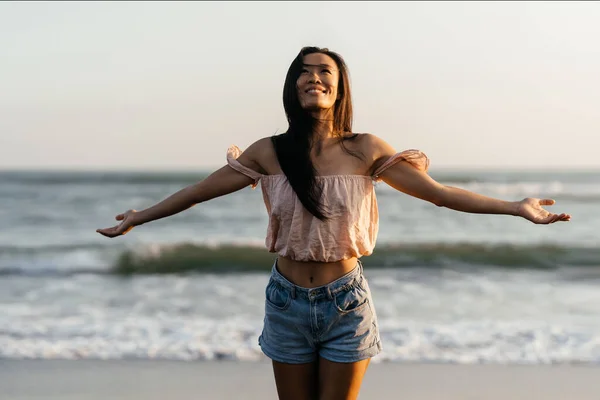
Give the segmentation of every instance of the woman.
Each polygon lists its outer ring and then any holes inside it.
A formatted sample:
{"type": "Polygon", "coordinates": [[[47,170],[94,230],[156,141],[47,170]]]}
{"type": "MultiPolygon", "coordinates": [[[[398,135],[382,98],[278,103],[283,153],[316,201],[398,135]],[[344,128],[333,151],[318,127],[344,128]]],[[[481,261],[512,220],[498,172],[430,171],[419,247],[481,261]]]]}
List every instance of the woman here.
{"type": "Polygon", "coordinates": [[[356,399],[370,359],[381,351],[376,313],[359,258],[372,253],[378,232],[378,212],[373,182],[382,180],[397,190],[440,206],[463,212],[504,214],[522,217],[534,223],[545,224],[570,220],[570,215],[549,213],[541,207],[554,204],[554,200],[529,198],[516,202],[502,201],[440,184],[427,175],[429,160],[422,152],[414,150],[400,152],[373,134],[352,134],[352,105],[347,67],[339,55],[326,49],[308,47],[302,49],[289,68],[284,86],[283,99],[289,127],[286,133],[258,140],[242,153],[233,145],[228,151],[226,165],[198,183],[185,188],[154,206],[142,211],[130,210],[115,217],[121,224],[97,231],[108,237],[122,236],[136,226],[181,212],[195,205],[260,182],[269,218],[266,246],[277,255],[266,290],[264,329],[258,340],[262,350],[272,361],[279,399],[356,399]]]}

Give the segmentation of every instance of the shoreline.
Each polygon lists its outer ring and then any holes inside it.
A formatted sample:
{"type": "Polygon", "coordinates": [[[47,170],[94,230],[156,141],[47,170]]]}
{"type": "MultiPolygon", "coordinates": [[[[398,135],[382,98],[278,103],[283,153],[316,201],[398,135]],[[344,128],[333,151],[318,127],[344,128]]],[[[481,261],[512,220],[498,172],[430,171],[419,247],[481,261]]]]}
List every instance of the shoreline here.
{"type": "MultiPolygon", "coordinates": [[[[160,360],[0,360],[0,400],[59,400],[142,399],[147,400],[171,398],[178,399],[207,399],[211,400],[242,399],[247,400],[277,399],[275,385],[270,362],[239,362],[235,361],[187,362],[160,360]]],[[[508,365],[490,364],[472,365],[405,363],[372,363],[362,384],[360,399],[372,399],[465,400],[469,399],[500,400],[513,400],[541,398],[548,400],[597,400],[600,392],[600,369],[598,365],[508,365]]]]}

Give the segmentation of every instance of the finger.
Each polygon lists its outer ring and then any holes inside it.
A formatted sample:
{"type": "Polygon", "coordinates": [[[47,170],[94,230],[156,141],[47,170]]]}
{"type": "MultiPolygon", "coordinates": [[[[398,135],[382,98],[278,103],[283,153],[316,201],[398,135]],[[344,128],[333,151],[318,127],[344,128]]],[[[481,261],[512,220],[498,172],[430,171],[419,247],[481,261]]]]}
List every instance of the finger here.
{"type": "Polygon", "coordinates": [[[111,236],[108,230],[104,229],[101,229],[97,230],[97,232],[106,237],[111,237],[111,236]]]}
{"type": "Polygon", "coordinates": [[[97,232],[104,235],[110,234],[114,229],[114,227],[112,228],[107,228],[97,229],[96,232],[97,232]]]}
{"type": "Polygon", "coordinates": [[[541,219],[537,222],[540,224],[549,224],[553,223],[557,216],[556,215],[556,214],[549,213],[545,216],[540,218],[541,219]]]}
{"type": "Polygon", "coordinates": [[[563,214],[558,215],[554,221],[552,222],[558,222],[565,221],[567,217],[566,214],[562,213],[563,214]]]}
{"type": "Polygon", "coordinates": [[[542,199],[539,201],[540,205],[554,205],[555,203],[556,202],[552,199],[542,199]]]}
{"type": "Polygon", "coordinates": [[[120,221],[124,219],[124,214],[119,214],[114,218],[119,221],[120,221]]]}
{"type": "Polygon", "coordinates": [[[562,214],[557,215],[553,222],[559,222],[568,220],[568,216],[566,214],[562,213],[562,214]]]}
{"type": "Polygon", "coordinates": [[[116,226],[114,227],[101,229],[97,229],[97,232],[107,237],[113,237],[117,235],[117,230],[118,226],[116,226]]]}
{"type": "Polygon", "coordinates": [[[561,220],[561,221],[565,221],[566,222],[570,221],[571,217],[571,216],[567,214],[565,215],[564,215],[562,219],[561,220]]]}
{"type": "Polygon", "coordinates": [[[558,221],[562,218],[560,215],[553,215],[552,219],[550,223],[554,223],[558,221]]]}

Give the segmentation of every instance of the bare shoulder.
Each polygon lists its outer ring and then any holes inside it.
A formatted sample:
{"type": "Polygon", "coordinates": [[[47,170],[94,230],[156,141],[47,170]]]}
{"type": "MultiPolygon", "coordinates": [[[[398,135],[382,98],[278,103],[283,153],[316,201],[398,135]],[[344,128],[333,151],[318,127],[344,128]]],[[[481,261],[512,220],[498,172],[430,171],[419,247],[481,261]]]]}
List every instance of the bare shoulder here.
{"type": "Polygon", "coordinates": [[[361,149],[366,158],[368,163],[370,163],[370,172],[374,171],[387,159],[396,153],[396,149],[383,139],[376,135],[371,133],[363,133],[359,135],[359,141],[361,149]]]}
{"type": "Polygon", "coordinates": [[[360,134],[363,150],[367,153],[371,153],[375,155],[387,154],[391,155],[395,153],[395,149],[388,143],[383,139],[376,135],[371,133],[363,133],[360,134]]]}
{"type": "Polygon", "coordinates": [[[263,174],[271,174],[273,169],[273,162],[276,158],[274,149],[270,135],[269,137],[263,137],[255,141],[244,150],[238,159],[241,163],[263,174]]]}
{"type": "Polygon", "coordinates": [[[262,155],[266,152],[271,151],[273,147],[271,141],[271,137],[264,137],[255,141],[246,149],[244,151],[248,156],[252,156],[254,157],[262,155]]]}

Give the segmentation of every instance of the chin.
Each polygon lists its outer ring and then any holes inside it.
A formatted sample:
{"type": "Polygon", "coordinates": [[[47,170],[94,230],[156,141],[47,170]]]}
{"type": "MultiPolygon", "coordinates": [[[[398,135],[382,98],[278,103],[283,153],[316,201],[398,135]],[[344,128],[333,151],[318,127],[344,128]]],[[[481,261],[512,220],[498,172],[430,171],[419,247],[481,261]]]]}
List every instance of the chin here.
{"type": "Polygon", "coordinates": [[[303,108],[308,111],[326,111],[332,108],[334,106],[332,105],[330,106],[325,104],[315,103],[309,103],[311,104],[307,104],[303,105],[303,108]]]}

